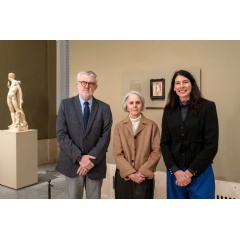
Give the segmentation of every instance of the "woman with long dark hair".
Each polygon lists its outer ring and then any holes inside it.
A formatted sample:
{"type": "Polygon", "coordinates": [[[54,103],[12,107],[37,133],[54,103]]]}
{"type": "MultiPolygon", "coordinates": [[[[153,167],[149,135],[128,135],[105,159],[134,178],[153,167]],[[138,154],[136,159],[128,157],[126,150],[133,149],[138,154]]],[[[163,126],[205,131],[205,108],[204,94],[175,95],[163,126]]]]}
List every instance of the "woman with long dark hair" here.
{"type": "Polygon", "coordinates": [[[204,98],[201,93],[195,79],[189,71],[182,70],[175,72],[172,79],[167,102],[163,113],[161,139],[161,148],[163,157],[167,170],[167,198],[174,199],[194,198],[211,199],[215,198],[215,180],[212,165],[213,161],[218,149],[219,130],[217,113],[215,103],[204,98]]]}

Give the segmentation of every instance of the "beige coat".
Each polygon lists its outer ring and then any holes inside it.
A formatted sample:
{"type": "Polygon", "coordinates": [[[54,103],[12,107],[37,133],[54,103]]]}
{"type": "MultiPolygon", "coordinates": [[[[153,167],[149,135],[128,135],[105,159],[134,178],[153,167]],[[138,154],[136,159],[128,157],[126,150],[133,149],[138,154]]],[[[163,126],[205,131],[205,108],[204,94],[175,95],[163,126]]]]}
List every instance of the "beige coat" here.
{"type": "Polygon", "coordinates": [[[160,145],[160,133],[159,128],[155,122],[147,118],[142,115],[135,137],[133,134],[132,124],[128,116],[123,120],[118,123],[115,127],[114,134],[113,148],[113,152],[116,163],[116,167],[120,170],[120,176],[127,180],[129,175],[138,171],[145,175],[149,179],[153,179],[156,168],[161,156],[160,145]]]}

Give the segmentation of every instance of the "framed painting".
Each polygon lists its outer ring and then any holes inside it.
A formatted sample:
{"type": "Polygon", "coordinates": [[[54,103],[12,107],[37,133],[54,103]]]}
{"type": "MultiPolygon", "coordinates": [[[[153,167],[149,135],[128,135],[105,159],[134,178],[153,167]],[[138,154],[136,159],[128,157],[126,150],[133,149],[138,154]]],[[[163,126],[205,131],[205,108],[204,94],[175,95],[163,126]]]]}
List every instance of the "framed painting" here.
{"type": "Polygon", "coordinates": [[[151,79],[150,82],[150,98],[153,99],[165,99],[165,79],[163,78],[159,79],[151,79]]]}

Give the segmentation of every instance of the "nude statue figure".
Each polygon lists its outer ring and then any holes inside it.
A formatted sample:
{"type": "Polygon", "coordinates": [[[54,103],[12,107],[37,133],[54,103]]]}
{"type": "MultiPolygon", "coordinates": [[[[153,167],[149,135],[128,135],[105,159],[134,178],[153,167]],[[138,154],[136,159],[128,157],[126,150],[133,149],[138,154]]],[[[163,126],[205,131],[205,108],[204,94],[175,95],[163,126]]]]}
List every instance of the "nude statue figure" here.
{"type": "Polygon", "coordinates": [[[28,126],[23,109],[22,108],[23,101],[22,90],[20,85],[22,81],[19,81],[15,80],[15,74],[13,73],[9,73],[8,76],[8,83],[7,85],[9,89],[9,91],[7,95],[7,103],[10,111],[12,122],[12,124],[8,126],[9,130],[18,131],[23,131],[28,130],[28,126]]]}

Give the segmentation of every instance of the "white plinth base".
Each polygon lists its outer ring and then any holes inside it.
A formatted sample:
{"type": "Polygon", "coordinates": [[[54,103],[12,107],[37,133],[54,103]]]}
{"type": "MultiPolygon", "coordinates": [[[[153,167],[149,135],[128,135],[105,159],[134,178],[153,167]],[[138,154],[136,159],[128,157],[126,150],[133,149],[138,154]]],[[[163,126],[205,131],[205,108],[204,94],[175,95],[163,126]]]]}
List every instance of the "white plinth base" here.
{"type": "Polygon", "coordinates": [[[30,130],[24,131],[14,132],[7,130],[1,130],[0,133],[0,184],[9,187],[16,189],[22,188],[36,183],[38,182],[38,177],[37,173],[38,169],[38,153],[37,134],[37,130],[30,130]]]}

